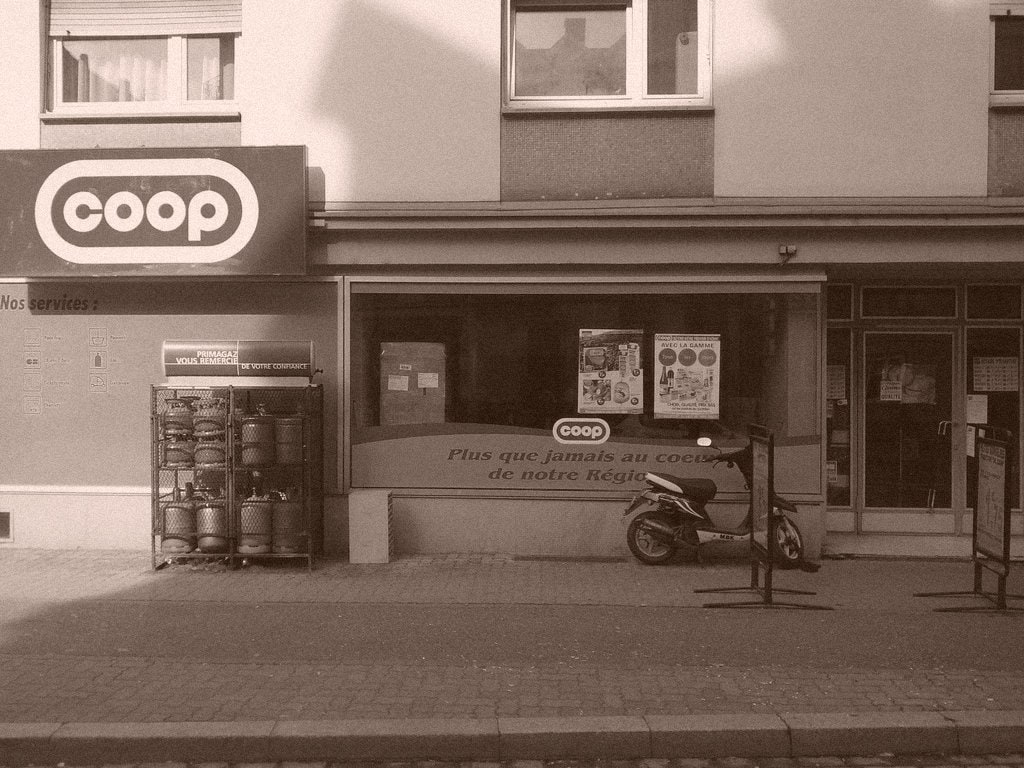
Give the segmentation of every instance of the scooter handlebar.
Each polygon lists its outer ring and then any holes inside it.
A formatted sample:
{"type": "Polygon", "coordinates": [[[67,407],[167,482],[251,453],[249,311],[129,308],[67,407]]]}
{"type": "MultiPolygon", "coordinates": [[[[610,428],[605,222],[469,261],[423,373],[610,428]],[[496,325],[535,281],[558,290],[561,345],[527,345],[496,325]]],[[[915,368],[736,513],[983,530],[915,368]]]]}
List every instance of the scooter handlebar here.
{"type": "Polygon", "coordinates": [[[750,445],[733,452],[721,455],[714,460],[715,465],[724,462],[730,467],[737,466],[745,479],[749,481],[752,473],[752,458],[750,445]]]}

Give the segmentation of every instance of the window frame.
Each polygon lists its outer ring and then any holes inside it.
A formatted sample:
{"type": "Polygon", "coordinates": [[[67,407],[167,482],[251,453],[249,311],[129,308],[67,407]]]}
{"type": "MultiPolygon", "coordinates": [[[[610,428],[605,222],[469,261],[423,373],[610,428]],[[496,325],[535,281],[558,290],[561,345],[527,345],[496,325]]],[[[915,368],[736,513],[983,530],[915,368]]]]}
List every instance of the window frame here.
{"type": "Polygon", "coordinates": [[[237,75],[238,69],[239,33],[224,32],[165,35],[97,36],[55,36],[50,38],[48,61],[50,73],[47,97],[49,114],[62,117],[81,116],[85,117],[117,115],[134,116],[177,114],[196,114],[209,115],[238,114],[237,75]],[[162,100],[140,101],[64,102],[63,95],[62,47],[65,42],[75,40],[111,40],[115,39],[131,40],[146,39],[159,39],[165,41],[167,49],[167,67],[166,98],[162,100]],[[189,39],[233,37],[234,63],[233,99],[188,99],[187,47],[189,39]]]}
{"type": "MultiPolygon", "coordinates": [[[[647,41],[648,19],[648,0],[621,0],[626,16],[626,94],[594,96],[515,96],[515,20],[517,4],[530,5],[530,0],[503,0],[504,45],[503,50],[503,110],[508,112],[523,111],[583,111],[708,109],[712,108],[712,38],[713,0],[697,0],[698,24],[697,37],[698,51],[697,92],[693,94],[648,94],[648,48],[647,41]]],[[[593,7],[608,7],[607,2],[599,5],[580,0],[548,1],[544,5],[554,10],[561,8],[569,10],[593,7]]]]}
{"type": "Polygon", "coordinates": [[[995,90],[995,59],[996,25],[997,21],[1010,17],[1024,20],[1024,0],[1001,0],[997,2],[990,2],[989,13],[989,46],[990,50],[989,63],[989,102],[991,106],[1008,106],[1017,105],[1024,106],[1024,89],[1008,90],[995,90]]]}

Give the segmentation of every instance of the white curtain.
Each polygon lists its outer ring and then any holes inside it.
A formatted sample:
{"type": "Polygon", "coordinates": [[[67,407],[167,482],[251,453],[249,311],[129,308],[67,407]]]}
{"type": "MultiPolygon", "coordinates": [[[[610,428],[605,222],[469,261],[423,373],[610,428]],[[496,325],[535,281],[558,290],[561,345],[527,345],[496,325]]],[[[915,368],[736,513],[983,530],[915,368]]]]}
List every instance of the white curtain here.
{"type": "Polygon", "coordinates": [[[166,92],[166,60],[165,49],[151,46],[134,50],[127,40],[94,40],[90,41],[69,41],[65,43],[65,87],[69,101],[84,102],[120,102],[164,100],[166,92]]]}

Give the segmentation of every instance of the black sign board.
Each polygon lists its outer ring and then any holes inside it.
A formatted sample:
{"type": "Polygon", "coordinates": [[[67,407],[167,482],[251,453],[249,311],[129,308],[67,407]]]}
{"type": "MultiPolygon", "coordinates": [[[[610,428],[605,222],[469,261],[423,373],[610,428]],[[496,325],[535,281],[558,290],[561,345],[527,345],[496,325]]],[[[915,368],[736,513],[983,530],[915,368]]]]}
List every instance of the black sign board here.
{"type": "Polygon", "coordinates": [[[750,507],[751,519],[750,542],[753,553],[765,562],[770,572],[771,564],[769,541],[774,540],[774,530],[775,522],[772,512],[772,500],[774,484],[773,470],[774,458],[774,439],[771,433],[761,428],[752,426],[750,436],[752,467],[750,487],[750,507]]]}
{"type": "Polygon", "coordinates": [[[973,589],[969,591],[924,592],[914,595],[920,597],[971,596],[982,597],[989,601],[990,605],[978,606],[937,608],[937,612],[977,612],[990,610],[1007,611],[1021,611],[1023,607],[1008,605],[1007,599],[1024,600],[1024,595],[1007,594],[1007,585],[1011,564],[1010,538],[1010,469],[1013,453],[1011,449],[1013,436],[1010,431],[980,424],[977,428],[976,451],[976,483],[977,493],[974,505],[973,528],[972,533],[973,589]],[[997,581],[996,592],[984,590],[983,579],[985,570],[995,574],[997,581]]]}
{"type": "Polygon", "coordinates": [[[761,599],[752,601],[707,603],[703,607],[714,608],[732,608],[755,607],[808,609],[813,610],[832,610],[827,606],[775,601],[774,593],[813,595],[810,591],[775,588],[773,583],[774,545],[777,534],[777,517],[774,486],[774,434],[767,428],[760,425],[749,425],[748,430],[752,464],[750,482],[750,586],[694,590],[699,593],[747,591],[757,593],[761,599]],[[763,587],[760,581],[761,570],[765,573],[763,587]]]}
{"type": "Polygon", "coordinates": [[[1004,442],[980,435],[976,442],[977,472],[977,495],[974,518],[974,547],[977,552],[996,562],[1000,571],[1004,573],[1008,571],[1010,556],[1010,518],[1007,507],[1009,474],[1008,469],[1008,445],[1004,442]]]}
{"type": "Polygon", "coordinates": [[[257,147],[34,150],[0,152],[0,270],[2,277],[68,276],[267,275],[306,273],[306,154],[303,146],[257,147]]]}
{"type": "Polygon", "coordinates": [[[163,363],[165,375],[169,377],[186,376],[217,377],[300,377],[311,378],[314,372],[314,350],[312,341],[256,341],[234,340],[186,341],[173,340],[163,342],[163,363]]]}

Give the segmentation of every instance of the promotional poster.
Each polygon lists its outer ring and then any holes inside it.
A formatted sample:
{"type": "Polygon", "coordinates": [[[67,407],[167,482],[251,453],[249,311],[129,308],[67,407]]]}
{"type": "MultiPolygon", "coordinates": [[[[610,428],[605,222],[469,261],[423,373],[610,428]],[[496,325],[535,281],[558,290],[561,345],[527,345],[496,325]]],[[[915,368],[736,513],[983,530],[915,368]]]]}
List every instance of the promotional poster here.
{"type": "Polygon", "coordinates": [[[643,413],[643,378],[641,354],[643,330],[581,329],[579,333],[579,355],[577,401],[579,413],[598,414],[604,413],[639,414],[643,413]]]}
{"type": "Polygon", "coordinates": [[[654,334],[655,372],[659,379],[655,391],[654,418],[693,419],[718,419],[720,414],[720,371],[721,337],[717,334],[654,334]]]}

